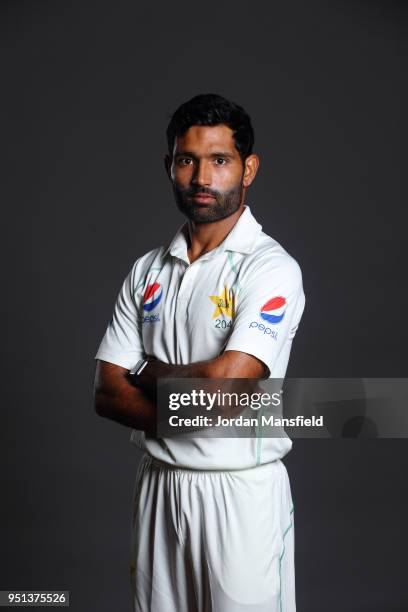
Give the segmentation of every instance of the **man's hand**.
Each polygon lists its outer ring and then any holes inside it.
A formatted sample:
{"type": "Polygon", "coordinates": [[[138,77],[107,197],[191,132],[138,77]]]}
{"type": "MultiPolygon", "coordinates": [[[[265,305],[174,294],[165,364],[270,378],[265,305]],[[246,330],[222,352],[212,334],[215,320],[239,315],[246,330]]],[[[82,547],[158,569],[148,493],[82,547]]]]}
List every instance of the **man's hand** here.
{"type": "Polygon", "coordinates": [[[174,369],[181,366],[172,366],[153,358],[149,358],[149,362],[144,368],[140,376],[133,377],[133,381],[136,386],[141,388],[148,395],[152,401],[156,402],[156,389],[157,379],[177,376],[170,376],[174,369]]]}

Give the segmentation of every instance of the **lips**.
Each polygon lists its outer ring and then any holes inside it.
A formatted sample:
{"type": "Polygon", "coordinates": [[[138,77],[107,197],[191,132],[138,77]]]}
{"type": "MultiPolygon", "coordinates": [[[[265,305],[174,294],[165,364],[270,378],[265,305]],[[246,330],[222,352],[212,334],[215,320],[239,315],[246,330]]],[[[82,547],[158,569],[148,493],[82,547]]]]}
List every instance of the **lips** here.
{"type": "Polygon", "coordinates": [[[205,193],[198,193],[191,197],[196,203],[207,204],[215,200],[215,197],[205,193]]]}

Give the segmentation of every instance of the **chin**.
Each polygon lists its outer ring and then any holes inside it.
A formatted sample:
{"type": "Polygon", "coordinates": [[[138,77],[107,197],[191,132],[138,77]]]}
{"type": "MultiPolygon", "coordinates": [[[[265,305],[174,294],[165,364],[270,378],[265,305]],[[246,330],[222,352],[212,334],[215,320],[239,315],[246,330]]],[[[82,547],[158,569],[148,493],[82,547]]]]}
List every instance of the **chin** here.
{"type": "Polygon", "coordinates": [[[236,212],[239,208],[229,209],[220,209],[214,205],[203,208],[203,206],[182,205],[178,205],[179,210],[192,221],[200,224],[217,222],[230,216],[236,212]]]}

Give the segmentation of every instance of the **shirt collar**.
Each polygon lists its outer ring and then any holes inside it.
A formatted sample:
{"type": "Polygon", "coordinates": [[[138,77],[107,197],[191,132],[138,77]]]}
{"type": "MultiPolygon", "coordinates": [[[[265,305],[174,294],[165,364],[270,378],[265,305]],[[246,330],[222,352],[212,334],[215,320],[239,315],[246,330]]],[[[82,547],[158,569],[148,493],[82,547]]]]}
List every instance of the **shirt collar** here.
{"type": "MultiPolygon", "coordinates": [[[[244,205],[244,210],[238,220],[222,243],[214,249],[199,259],[208,259],[215,255],[225,251],[232,251],[247,254],[251,253],[254,249],[255,243],[263,227],[257,222],[252,214],[248,205],[244,205]]],[[[187,252],[188,244],[187,238],[188,232],[188,227],[186,222],[179,229],[172,240],[169,245],[165,250],[164,255],[170,254],[189,263],[187,252]]]]}
{"type": "Polygon", "coordinates": [[[228,250],[247,254],[251,253],[255,247],[255,243],[263,227],[256,221],[248,205],[244,205],[244,210],[237,222],[225,239],[219,246],[224,251],[228,250]]]}

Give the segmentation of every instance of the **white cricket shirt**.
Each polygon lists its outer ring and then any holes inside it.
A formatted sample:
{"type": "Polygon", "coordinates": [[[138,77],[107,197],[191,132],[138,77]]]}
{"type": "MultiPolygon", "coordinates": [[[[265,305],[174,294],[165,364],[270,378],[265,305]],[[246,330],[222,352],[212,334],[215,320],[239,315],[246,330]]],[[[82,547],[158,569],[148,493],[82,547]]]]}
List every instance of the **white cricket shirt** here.
{"type": "MultiPolygon", "coordinates": [[[[237,350],[253,355],[266,364],[272,378],[284,378],[293,339],[303,312],[305,301],[299,264],[276,241],[264,233],[246,205],[244,211],[231,231],[220,245],[190,264],[187,254],[187,224],[182,226],[168,247],[161,247],[147,253],[136,261],[124,282],[115,305],[113,316],[95,358],[130,369],[147,354],[172,365],[183,365],[215,358],[226,350],[237,350]]],[[[130,439],[155,457],[168,463],[196,469],[244,469],[281,458],[290,450],[292,443],[289,438],[194,438],[185,433],[176,437],[154,440],[134,430],[130,439]]]]}

